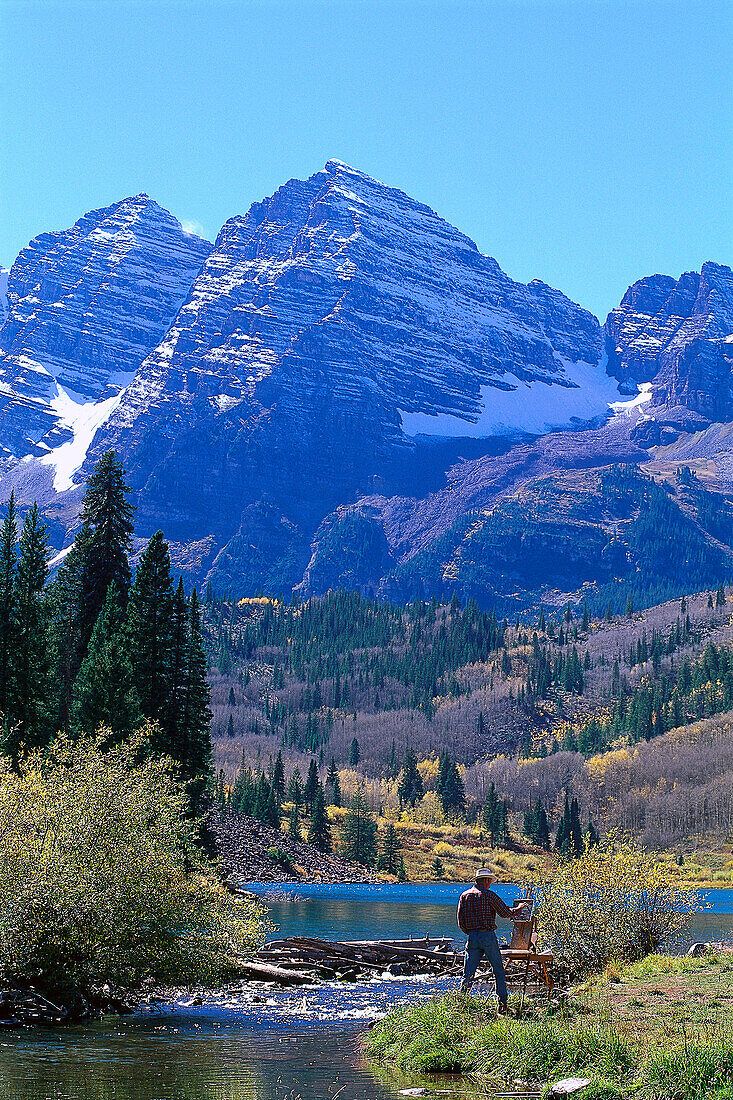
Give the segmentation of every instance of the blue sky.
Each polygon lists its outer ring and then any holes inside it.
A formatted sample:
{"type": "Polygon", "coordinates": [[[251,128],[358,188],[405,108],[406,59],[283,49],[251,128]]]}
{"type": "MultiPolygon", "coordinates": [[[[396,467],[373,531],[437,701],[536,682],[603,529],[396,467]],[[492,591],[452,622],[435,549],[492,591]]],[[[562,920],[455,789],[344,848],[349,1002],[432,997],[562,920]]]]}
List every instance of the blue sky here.
{"type": "Polygon", "coordinates": [[[468,234],[516,279],[543,278],[603,317],[634,279],[660,270],[675,275],[708,259],[732,262],[731,111],[731,2],[579,0],[260,0],[1,0],[0,26],[0,262],[7,265],[35,233],[69,226],[86,211],[143,190],[212,239],[223,222],[291,177],[306,177],[335,156],[427,203],[468,234]]]}

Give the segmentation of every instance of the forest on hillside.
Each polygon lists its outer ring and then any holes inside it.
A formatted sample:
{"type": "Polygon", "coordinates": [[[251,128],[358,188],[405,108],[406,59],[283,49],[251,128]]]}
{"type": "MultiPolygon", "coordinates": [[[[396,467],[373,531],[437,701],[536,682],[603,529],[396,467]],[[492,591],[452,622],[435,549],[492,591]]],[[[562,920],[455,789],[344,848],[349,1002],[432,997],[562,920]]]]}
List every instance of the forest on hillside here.
{"type": "MultiPolygon", "coordinates": [[[[492,798],[506,821],[493,837],[537,839],[531,821],[544,815],[553,837],[574,800],[583,830],[621,826],[662,845],[693,833],[723,836],[733,824],[728,753],[717,753],[711,776],[711,755],[703,741],[668,732],[695,728],[733,708],[733,630],[729,595],[722,583],[712,590],[637,613],[629,596],[623,614],[593,617],[588,604],[508,622],[470,602],[464,608],[455,597],[447,604],[417,600],[403,608],[341,591],[305,601],[259,597],[233,601],[217,597],[210,587],[204,599],[205,632],[212,663],[212,699],[215,757],[221,783],[270,784],[275,766],[283,772],[281,802],[289,805],[292,780],[322,784],[327,802],[337,798],[345,804],[362,786],[372,811],[428,822],[492,820],[492,798]],[[622,768],[611,765],[620,751],[637,761],[645,752],[669,756],[667,737],[686,754],[687,790],[664,802],[662,786],[670,781],[660,764],[655,816],[633,812],[634,782],[622,768]],[[700,756],[700,775],[714,784],[717,795],[694,790],[692,758],[700,756]],[[416,770],[420,777],[419,798],[405,777],[416,770]],[[691,812],[699,793],[703,811],[691,812]],[[602,787],[590,777],[605,775],[602,787]]],[[[244,799],[250,810],[257,800],[253,793],[244,799]]]]}

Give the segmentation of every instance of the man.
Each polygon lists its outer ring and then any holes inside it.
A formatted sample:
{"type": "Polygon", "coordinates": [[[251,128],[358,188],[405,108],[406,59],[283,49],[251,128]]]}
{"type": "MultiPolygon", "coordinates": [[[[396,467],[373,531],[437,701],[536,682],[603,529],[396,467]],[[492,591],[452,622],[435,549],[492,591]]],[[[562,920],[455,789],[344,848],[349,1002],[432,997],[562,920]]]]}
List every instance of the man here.
{"type": "Polygon", "coordinates": [[[496,933],[496,916],[515,921],[523,917],[524,907],[520,902],[511,910],[490,887],[497,877],[488,869],[482,868],[476,872],[476,884],[460,896],[457,912],[457,921],[460,928],[468,937],[465,954],[463,980],[459,991],[464,994],[469,992],[481,958],[485,955],[494,973],[500,1012],[506,1012],[508,995],[504,968],[496,933]]]}

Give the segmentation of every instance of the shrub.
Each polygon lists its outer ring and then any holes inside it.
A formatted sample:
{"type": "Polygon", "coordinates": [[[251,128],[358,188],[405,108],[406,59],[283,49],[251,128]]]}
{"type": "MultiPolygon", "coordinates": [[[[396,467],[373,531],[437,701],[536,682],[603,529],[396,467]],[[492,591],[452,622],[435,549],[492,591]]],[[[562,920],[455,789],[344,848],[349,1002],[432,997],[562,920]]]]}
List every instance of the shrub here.
{"type": "Polygon", "coordinates": [[[39,752],[24,760],[15,774],[5,763],[0,782],[0,979],[37,983],[47,990],[73,987],[84,991],[107,982],[121,990],[133,990],[146,980],[181,982],[217,979],[230,967],[233,953],[252,947],[264,932],[261,911],[256,903],[232,897],[221,885],[194,843],[192,828],[185,818],[186,796],[172,778],[171,763],[147,755],[144,731],[130,743],[103,750],[111,734],[103,730],[96,741],[60,738],[43,757],[39,752]]]}
{"type": "Polygon", "coordinates": [[[270,847],[268,851],[269,858],[280,867],[287,872],[294,872],[294,866],[290,855],[283,849],[279,847],[270,847]]]}
{"type": "Polygon", "coordinates": [[[612,960],[634,961],[674,941],[687,925],[692,914],[702,908],[695,891],[674,882],[667,867],[633,843],[616,843],[611,836],[604,845],[590,848],[578,859],[562,861],[551,877],[535,883],[536,911],[542,943],[553,951],[557,960],[575,977],[601,970],[612,960]]]}

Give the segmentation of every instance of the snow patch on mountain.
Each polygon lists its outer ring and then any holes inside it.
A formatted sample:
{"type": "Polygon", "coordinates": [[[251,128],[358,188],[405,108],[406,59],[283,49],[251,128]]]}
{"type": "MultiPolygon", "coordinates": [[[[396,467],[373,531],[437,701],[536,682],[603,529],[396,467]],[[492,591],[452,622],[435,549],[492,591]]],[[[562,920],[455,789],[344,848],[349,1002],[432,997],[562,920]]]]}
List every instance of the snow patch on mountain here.
{"type": "MultiPolygon", "coordinates": [[[[123,395],[124,389],[105,400],[96,402],[85,400],[83,396],[57,385],[57,392],[49,404],[57,417],[59,427],[71,430],[73,438],[51,449],[39,459],[42,464],[55,466],[53,487],[59,493],[73,488],[75,473],[81,468],[95,433],[109,418],[118,406],[123,395]]],[[[133,375],[128,375],[126,385],[132,380],[133,375]]]]}
{"type": "Polygon", "coordinates": [[[518,380],[517,385],[506,389],[491,385],[481,386],[481,411],[475,420],[447,414],[413,413],[400,411],[403,432],[409,437],[426,436],[441,438],[482,438],[514,432],[541,434],[561,428],[578,427],[608,415],[618,402],[619,391],[617,382],[605,374],[601,365],[581,361],[571,362],[558,356],[563,370],[552,384],[541,379],[528,382],[518,380]]]}

